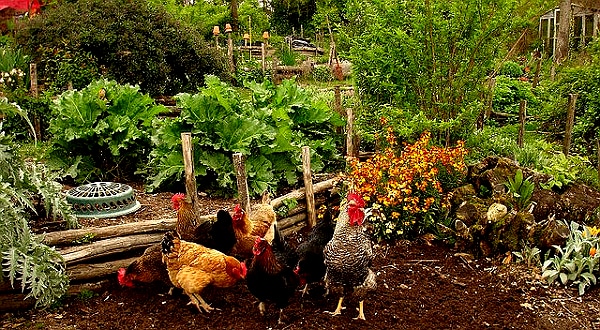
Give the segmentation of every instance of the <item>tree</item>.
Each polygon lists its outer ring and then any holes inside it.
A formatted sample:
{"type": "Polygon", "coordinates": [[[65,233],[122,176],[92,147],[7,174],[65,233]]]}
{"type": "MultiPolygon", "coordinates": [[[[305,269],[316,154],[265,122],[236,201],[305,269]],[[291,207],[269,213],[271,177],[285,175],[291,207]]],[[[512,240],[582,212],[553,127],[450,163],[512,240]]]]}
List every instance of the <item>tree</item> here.
{"type": "Polygon", "coordinates": [[[558,29],[557,38],[557,43],[555,52],[555,56],[554,60],[556,64],[560,64],[568,55],[569,47],[569,38],[571,15],[571,0],[561,0],[560,7],[559,25],[558,29]]]}

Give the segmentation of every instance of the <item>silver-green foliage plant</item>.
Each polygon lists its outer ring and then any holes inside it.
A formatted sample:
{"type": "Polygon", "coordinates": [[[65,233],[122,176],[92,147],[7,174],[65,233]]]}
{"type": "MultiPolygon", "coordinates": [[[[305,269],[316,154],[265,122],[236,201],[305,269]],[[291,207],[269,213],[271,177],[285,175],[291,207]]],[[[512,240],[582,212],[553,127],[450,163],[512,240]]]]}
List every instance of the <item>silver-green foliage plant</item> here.
{"type": "Polygon", "coordinates": [[[65,265],[61,255],[52,248],[42,244],[43,237],[33,234],[30,229],[28,221],[30,215],[38,212],[31,200],[41,197],[48,216],[55,219],[62,218],[73,227],[77,224],[76,219],[61,193],[59,184],[54,181],[51,173],[46,170],[44,165],[24,162],[15,151],[12,141],[2,130],[2,125],[0,122],[0,213],[2,217],[0,224],[0,248],[3,276],[0,281],[9,280],[12,286],[20,286],[21,290],[28,293],[26,297],[35,299],[37,308],[48,306],[65,294],[68,287],[68,278],[65,272],[65,265]]]}
{"type": "Polygon", "coordinates": [[[599,262],[600,255],[596,253],[600,243],[600,238],[596,233],[592,234],[589,228],[584,226],[583,228],[575,222],[571,222],[570,227],[570,234],[566,241],[564,246],[554,246],[556,253],[543,263],[542,272],[542,277],[546,279],[550,284],[558,280],[564,285],[570,284],[578,286],[578,291],[580,295],[584,294],[586,289],[597,282],[597,276],[599,269],[599,262]]]}

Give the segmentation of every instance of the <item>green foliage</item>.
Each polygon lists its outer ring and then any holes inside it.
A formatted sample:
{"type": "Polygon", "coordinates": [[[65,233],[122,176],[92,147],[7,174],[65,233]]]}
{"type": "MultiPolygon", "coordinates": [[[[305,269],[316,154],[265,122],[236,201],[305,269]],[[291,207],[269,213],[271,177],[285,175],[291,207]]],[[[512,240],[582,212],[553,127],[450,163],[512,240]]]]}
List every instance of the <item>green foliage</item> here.
{"type": "Polygon", "coordinates": [[[527,100],[527,105],[528,113],[531,114],[533,109],[537,109],[539,101],[532,91],[531,85],[529,82],[505,76],[498,76],[496,79],[496,84],[494,90],[492,103],[495,111],[515,115],[509,119],[509,122],[516,123],[518,120],[519,109],[521,100],[527,100]]]}
{"type": "Polygon", "coordinates": [[[524,73],[524,71],[520,64],[516,62],[510,61],[508,61],[504,63],[500,69],[499,74],[510,78],[517,78],[521,77],[524,73]]]}
{"type": "Polygon", "coordinates": [[[333,75],[329,66],[325,65],[318,65],[320,66],[315,66],[312,72],[312,76],[315,81],[320,82],[331,82],[335,80],[334,76],[333,75]]]}
{"type": "Polygon", "coordinates": [[[19,30],[18,39],[39,64],[38,71],[40,78],[49,83],[53,82],[59,87],[64,87],[63,83],[71,81],[76,89],[83,87],[100,72],[106,78],[113,79],[122,84],[139,84],[143,92],[152,95],[172,95],[184,91],[194,91],[202,84],[204,75],[208,73],[225,75],[226,63],[224,55],[213,47],[208,47],[201,32],[193,26],[177,21],[160,6],[121,0],[83,0],[75,2],[61,2],[45,8],[44,15],[38,15],[27,21],[27,26],[19,30]]]}
{"type": "Polygon", "coordinates": [[[295,1],[281,0],[272,0],[270,4],[272,8],[271,19],[271,27],[280,34],[291,34],[294,30],[298,36],[302,28],[306,34],[311,21],[316,11],[316,1],[308,0],[299,0],[295,1]]]}
{"type": "Polygon", "coordinates": [[[575,156],[566,157],[563,153],[558,153],[551,158],[546,158],[544,162],[542,163],[541,172],[549,175],[552,177],[547,182],[539,184],[545,189],[551,189],[556,188],[560,190],[577,180],[579,176],[580,170],[584,165],[585,163],[589,164],[589,162],[586,158],[575,156]]]}
{"type": "Polygon", "coordinates": [[[43,237],[34,235],[29,228],[28,221],[31,215],[35,215],[39,213],[32,200],[41,200],[48,216],[55,219],[62,218],[71,226],[77,225],[76,219],[61,193],[61,185],[56,182],[54,177],[43,165],[33,162],[26,163],[15,151],[15,147],[11,139],[5,135],[0,122],[0,210],[2,217],[0,224],[0,250],[2,261],[3,276],[0,280],[8,279],[13,287],[19,285],[21,290],[28,293],[26,297],[36,299],[36,307],[47,307],[66,293],[68,285],[68,278],[66,274],[64,261],[58,252],[42,243],[43,237]]]}
{"type": "Polygon", "coordinates": [[[50,121],[49,132],[53,135],[51,156],[55,166],[62,168],[71,168],[74,178],[79,182],[89,179],[104,179],[131,176],[140,165],[146,162],[151,144],[150,137],[152,126],[152,121],[158,113],[165,110],[164,106],[156,105],[152,98],[139,92],[139,86],[119,85],[115,81],[99,80],[92,83],[80,91],[68,91],[59,96],[51,107],[54,118],[50,121]]]}
{"type": "Polygon", "coordinates": [[[521,169],[518,169],[515,174],[515,178],[508,178],[508,182],[504,183],[508,190],[510,198],[514,200],[516,205],[517,209],[522,210],[528,206],[534,191],[535,185],[526,178],[523,177],[523,173],[521,169]]]}
{"type": "Polygon", "coordinates": [[[565,222],[570,229],[570,233],[565,243],[564,247],[553,245],[557,253],[543,262],[542,275],[550,284],[558,280],[564,285],[570,284],[577,286],[579,294],[583,295],[588,287],[596,284],[599,267],[598,261],[600,254],[596,253],[599,246],[600,239],[596,233],[592,234],[589,227],[582,227],[578,224],[572,221],[570,225],[565,222]]]}
{"type": "Polygon", "coordinates": [[[155,145],[148,170],[151,176],[148,189],[155,189],[180,179],[183,172],[180,134],[187,131],[193,133],[195,167],[197,179],[208,189],[216,189],[227,194],[235,191],[235,174],[231,158],[233,154],[239,152],[246,156],[246,169],[251,193],[260,194],[268,187],[276,187],[280,184],[293,185],[297,180],[300,167],[300,151],[302,146],[310,146],[312,171],[316,172],[341,160],[337,153],[343,137],[330,134],[335,128],[344,124],[341,118],[329,108],[325,102],[314,99],[291,80],[287,80],[276,86],[269,82],[246,82],[247,90],[242,93],[213,76],[206,76],[206,87],[196,94],[179,94],[176,98],[178,107],[182,109],[181,118],[154,122],[156,129],[152,140],[155,145]]]}

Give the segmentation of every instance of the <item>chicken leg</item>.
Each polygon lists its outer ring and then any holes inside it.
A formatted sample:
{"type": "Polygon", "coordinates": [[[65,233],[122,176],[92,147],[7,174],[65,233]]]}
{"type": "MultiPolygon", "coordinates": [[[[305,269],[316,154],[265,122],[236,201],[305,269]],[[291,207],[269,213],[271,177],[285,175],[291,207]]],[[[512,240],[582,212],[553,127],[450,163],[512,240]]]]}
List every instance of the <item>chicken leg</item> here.
{"type": "Polygon", "coordinates": [[[332,315],[333,316],[340,315],[342,309],[345,309],[345,307],[342,307],[342,303],[344,298],[343,296],[341,297],[340,297],[336,310],[332,312],[328,311],[325,311],[325,313],[328,313],[332,315]]]}
{"type": "Polygon", "coordinates": [[[208,313],[209,312],[215,309],[205,302],[203,298],[198,294],[189,294],[189,296],[191,300],[189,304],[192,304],[196,306],[201,313],[203,312],[202,309],[208,313]]]}
{"type": "Polygon", "coordinates": [[[358,316],[353,320],[361,319],[359,320],[366,320],[363,309],[363,300],[359,301],[359,306],[358,310],[359,312],[358,316]]]}

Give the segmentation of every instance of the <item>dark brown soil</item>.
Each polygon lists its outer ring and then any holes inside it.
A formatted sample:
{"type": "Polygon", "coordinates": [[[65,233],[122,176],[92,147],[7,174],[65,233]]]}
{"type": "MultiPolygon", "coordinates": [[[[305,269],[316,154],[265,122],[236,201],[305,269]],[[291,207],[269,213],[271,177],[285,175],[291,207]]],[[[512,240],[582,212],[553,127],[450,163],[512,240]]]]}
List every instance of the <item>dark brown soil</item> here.
{"type": "MultiPolygon", "coordinates": [[[[472,260],[468,254],[463,254],[440,242],[423,240],[374,245],[377,256],[373,268],[377,275],[378,288],[364,302],[367,321],[352,320],[357,314],[358,302],[350,298],[344,301],[347,307],[340,316],[334,317],[323,312],[335,309],[338,296],[323,296],[323,287],[316,285],[303,297],[300,289],[285,310],[284,324],[277,325],[278,311],[268,304],[266,316],[260,316],[255,300],[242,282],[230,289],[207,288],[202,296],[213,306],[220,309],[208,314],[201,314],[192,306],[187,305],[189,299],[179,292],[169,295],[166,287],[123,289],[117,284],[116,276],[109,278],[93,297],[73,296],[64,301],[61,307],[55,309],[26,311],[1,315],[0,329],[273,329],[565,329],[600,329],[600,305],[598,288],[591,289],[581,298],[575,290],[549,286],[539,279],[539,270],[527,269],[524,265],[512,263],[504,264],[502,258],[472,260]]],[[[113,220],[95,221],[81,221],[84,226],[113,224],[174,216],[169,200],[171,193],[150,195],[137,192],[143,207],[136,213],[113,220]]],[[[234,200],[202,198],[206,213],[213,213],[221,207],[231,208],[234,200]]],[[[287,238],[293,246],[305,233],[301,232],[287,238]]]]}

